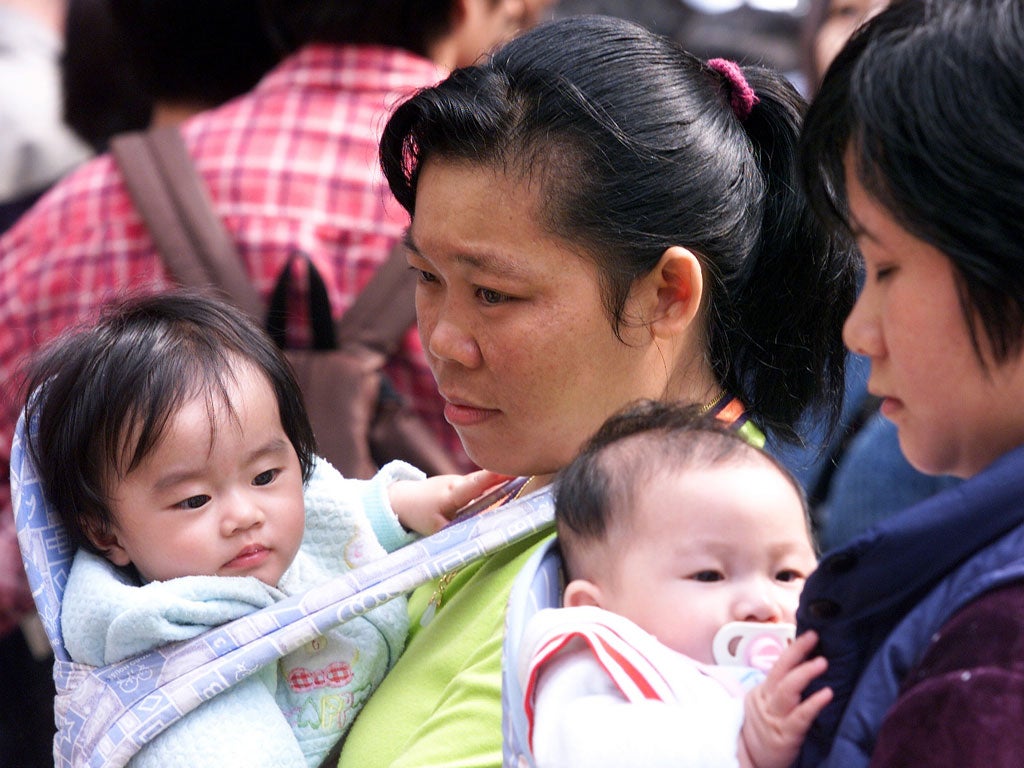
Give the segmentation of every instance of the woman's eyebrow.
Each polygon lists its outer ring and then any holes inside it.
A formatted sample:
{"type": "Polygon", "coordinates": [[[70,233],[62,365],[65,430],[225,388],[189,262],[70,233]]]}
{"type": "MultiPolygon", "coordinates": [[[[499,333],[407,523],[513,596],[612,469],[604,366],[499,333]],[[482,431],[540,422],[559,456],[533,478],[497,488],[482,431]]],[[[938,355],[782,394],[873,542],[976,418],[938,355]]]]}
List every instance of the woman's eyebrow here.
{"type": "MultiPolygon", "coordinates": [[[[461,251],[454,254],[455,263],[468,266],[479,271],[511,278],[526,278],[530,276],[530,272],[522,267],[518,261],[512,257],[490,252],[480,254],[461,251]]],[[[423,253],[412,239],[411,229],[407,229],[401,240],[404,247],[417,256],[430,262],[430,258],[423,253]]]]}
{"type": "Polygon", "coordinates": [[[412,239],[411,231],[410,228],[406,228],[400,240],[402,246],[417,255],[422,256],[422,254],[412,239]]]}

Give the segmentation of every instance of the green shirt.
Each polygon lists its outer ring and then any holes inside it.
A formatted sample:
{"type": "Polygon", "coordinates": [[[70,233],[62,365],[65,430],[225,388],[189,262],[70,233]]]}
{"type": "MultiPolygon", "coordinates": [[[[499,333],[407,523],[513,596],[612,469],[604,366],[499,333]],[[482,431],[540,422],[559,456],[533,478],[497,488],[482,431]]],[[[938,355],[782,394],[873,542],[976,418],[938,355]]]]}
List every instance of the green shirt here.
{"type": "Polygon", "coordinates": [[[496,767],[502,764],[501,664],[506,607],[513,582],[532,553],[555,533],[553,526],[461,569],[444,589],[441,607],[425,627],[419,621],[438,587],[438,580],[417,589],[409,599],[411,629],[408,647],[359,715],[346,740],[339,765],[343,768],[429,768],[433,766],[496,767]]]}

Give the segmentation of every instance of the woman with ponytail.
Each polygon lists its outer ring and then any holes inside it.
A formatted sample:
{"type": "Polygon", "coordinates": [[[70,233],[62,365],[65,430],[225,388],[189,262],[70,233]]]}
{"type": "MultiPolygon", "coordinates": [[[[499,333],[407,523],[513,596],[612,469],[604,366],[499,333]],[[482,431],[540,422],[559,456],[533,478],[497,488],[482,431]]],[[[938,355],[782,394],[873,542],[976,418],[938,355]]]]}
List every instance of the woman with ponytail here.
{"type": "MultiPolygon", "coordinates": [[[[383,169],[393,192],[412,218],[406,239],[409,265],[421,275],[416,297],[421,340],[452,423],[471,458],[480,466],[522,478],[511,500],[552,506],[550,481],[610,415],[639,398],[703,404],[756,444],[798,439],[793,426],[807,413],[833,420],[843,389],[842,319],[854,301],[854,265],[811,214],[795,178],[795,149],[805,103],[784,79],[771,71],[720,60],[702,61],[631,22],[601,17],[575,17],[539,27],[504,46],[485,63],[461,70],[400,105],[385,128],[381,148],[383,169]]],[[[407,649],[355,724],[341,753],[341,766],[499,765],[501,761],[501,655],[505,608],[513,580],[531,553],[553,534],[553,526],[414,592],[409,603],[413,627],[407,649]]]]}

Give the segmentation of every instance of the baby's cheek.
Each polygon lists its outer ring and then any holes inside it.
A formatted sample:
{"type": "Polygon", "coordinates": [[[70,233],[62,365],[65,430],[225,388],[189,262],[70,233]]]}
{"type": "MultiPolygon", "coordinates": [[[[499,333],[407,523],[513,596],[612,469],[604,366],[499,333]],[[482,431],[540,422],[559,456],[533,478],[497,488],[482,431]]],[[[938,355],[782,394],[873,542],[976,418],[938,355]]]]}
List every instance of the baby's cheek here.
{"type": "Polygon", "coordinates": [[[792,592],[787,594],[782,605],[784,617],[784,621],[790,623],[796,623],[796,614],[799,604],[800,593],[804,583],[800,581],[799,586],[795,587],[792,592]]]}

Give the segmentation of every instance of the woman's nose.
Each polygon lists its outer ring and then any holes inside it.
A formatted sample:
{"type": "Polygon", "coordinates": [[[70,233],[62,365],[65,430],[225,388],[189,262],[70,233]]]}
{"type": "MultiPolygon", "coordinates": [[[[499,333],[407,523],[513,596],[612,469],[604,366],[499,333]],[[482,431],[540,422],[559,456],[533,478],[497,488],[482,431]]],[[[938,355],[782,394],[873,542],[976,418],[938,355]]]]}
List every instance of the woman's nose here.
{"type": "Polygon", "coordinates": [[[848,349],[854,353],[870,357],[880,357],[884,351],[884,343],[873,305],[872,297],[869,290],[862,290],[844,324],[843,331],[843,340],[848,349]]]}
{"type": "Polygon", "coordinates": [[[421,327],[421,335],[424,347],[431,357],[442,362],[455,363],[467,368],[474,368],[480,365],[482,357],[476,341],[465,325],[450,313],[440,312],[433,316],[433,321],[427,320],[421,327]]]}

